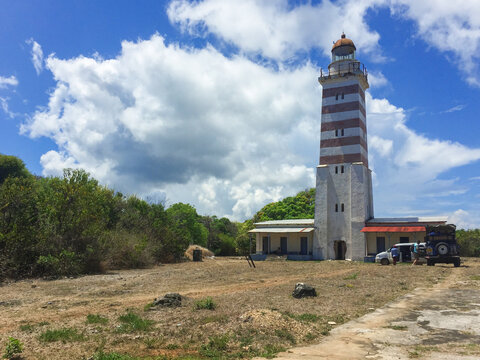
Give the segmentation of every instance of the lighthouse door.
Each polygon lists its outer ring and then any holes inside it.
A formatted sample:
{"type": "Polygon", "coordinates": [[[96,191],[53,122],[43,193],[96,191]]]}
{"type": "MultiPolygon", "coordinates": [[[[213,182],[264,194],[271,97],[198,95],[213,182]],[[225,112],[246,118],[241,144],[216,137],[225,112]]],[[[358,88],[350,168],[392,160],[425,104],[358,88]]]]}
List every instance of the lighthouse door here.
{"type": "Polygon", "coordinates": [[[338,240],[334,242],[335,258],[337,260],[345,260],[346,246],[346,245],[345,241],[341,240],[338,240]]]}

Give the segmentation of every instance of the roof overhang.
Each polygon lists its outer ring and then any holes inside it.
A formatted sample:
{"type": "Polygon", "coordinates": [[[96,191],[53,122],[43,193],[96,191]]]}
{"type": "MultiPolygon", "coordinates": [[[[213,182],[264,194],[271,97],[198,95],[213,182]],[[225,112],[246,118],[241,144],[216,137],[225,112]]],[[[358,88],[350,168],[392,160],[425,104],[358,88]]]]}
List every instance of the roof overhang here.
{"type": "Polygon", "coordinates": [[[426,231],[424,226],[367,226],[362,229],[361,232],[394,232],[405,233],[422,232],[426,231]]]}
{"type": "Polygon", "coordinates": [[[308,233],[313,231],[315,227],[271,227],[269,228],[256,228],[249,231],[249,233],[308,233]]]}

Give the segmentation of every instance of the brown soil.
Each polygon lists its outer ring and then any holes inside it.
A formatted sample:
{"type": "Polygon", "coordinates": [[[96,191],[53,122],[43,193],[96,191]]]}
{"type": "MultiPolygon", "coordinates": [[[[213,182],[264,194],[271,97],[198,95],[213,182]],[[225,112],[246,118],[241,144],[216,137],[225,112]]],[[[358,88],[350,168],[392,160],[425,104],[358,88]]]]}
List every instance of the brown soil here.
{"type": "Polygon", "coordinates": [[[89,358],[100,349],[106,352],[116,352],[142,358],[153,358],[160,355],[174,357],[186,355],[197,356],[203,344],[205,351],[210,350],[234,357],[249,357],[268,354],[293,346],[318,342],[335,326],[363,315],[420,286],[426,287],[438,283],[452,272],[452,266],[415,267],[405,264],[390,266],[343,261],[304,262],[276,261],[256,262],[257,269],[250,268],[245,260],[237,258],[216,258],[197,263],[190,262],[159,266],[151,269],[115,271],[107,274],[47,281],[38,279],[4,284],[0,288],[0,344],[4,344],[9,336],[19,339],[26,345],[22,356],[26,359],[74,359],[89,358]],[[142,317],[154,321],[151,330],[125,333],[118,333],[119,317],[128,311],[133,311],[142,317]],[[83,341],[68,341],[42,342],[39,338],[45,330],[75,328],[86,337],[83,341]],[[181,307],[144,311],[145,305],[168,292],[177,292],[186,297],[181,307]],[[294,299],[291,295],[296,282],[305,282],[317,288],[317,298],[294,299]],[[194,310],[195,301],[211,296],[217,307],[213,310],[194,310]],[[98,314],[109,319],[107,324],[86,324],[87,314],[98,314]],[[207,345],[213,339],[219,340],[225,335],[226,348],[216,342],[207,345]]]}

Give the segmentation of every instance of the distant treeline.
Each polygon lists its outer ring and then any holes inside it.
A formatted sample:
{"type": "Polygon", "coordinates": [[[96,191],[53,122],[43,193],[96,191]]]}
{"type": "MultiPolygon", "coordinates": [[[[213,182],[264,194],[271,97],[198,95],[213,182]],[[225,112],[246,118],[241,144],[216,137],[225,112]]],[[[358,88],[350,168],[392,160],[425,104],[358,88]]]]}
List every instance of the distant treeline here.
{"type": "MultiPolygon", "coordinates": [[[[166,208],[161,204],[152,204],[133,196],[127,196],[101,185],[83,170],[65,169],[63,177],[40,177],[31,175],[20,158],[0,154],[0,281],[5,278],[19,278],[33,276],[57,276],[99,272],[113,268],[133,268],[150,266],[156,263],[177,261],[183,258],[184,251],[191,243],[207,247],[217,255],[235,255],[248,253],[250,249],[249,231],[255,222],[286,219],[314,218],[315,189],[307,189],[294,196],[266,205],[249,220],[242,223],[235,223],[226,218],[218,218],[214,216],[200,216],[191,205],[178,203],[166,208]]],[[[472,230],[457,230],[457,237],[462,256],[480,256],[480,229],[472,230]]]]}
{"type": "Polygon", "coordinates": [[[144,267],[161,262],[172,262],[181,259],[187,247],[192,243],[207,247],[219,255],[245,254],[249,250],[248,223],[236,224],[225,218],[198,215],[194,207],[178,202],[167,209],[161,204],[151,204],[134,196],[125,196],[101,185],[84,171],[67,169],[62,177],[39,177],[31,175],[20,158],[0,154],[0,278],[17,278],[33,276],[57,276],[99,272],[111,268],[129,268],[144,267]]]}

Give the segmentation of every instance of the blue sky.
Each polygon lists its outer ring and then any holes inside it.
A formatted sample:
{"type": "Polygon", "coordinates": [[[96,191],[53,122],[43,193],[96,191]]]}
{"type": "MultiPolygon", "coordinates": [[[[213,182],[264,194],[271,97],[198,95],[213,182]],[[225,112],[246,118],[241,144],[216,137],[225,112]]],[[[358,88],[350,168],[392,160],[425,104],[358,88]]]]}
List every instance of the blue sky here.
{"type": "Polygon", "coordinates": [[[370,86],[367,97],[369,157],[374,179],[375,217],[448,215],[460,228],[480,227],[480,148],[478,115],[480,111],[480,5],[472,1],[411,0],[279,1],[135,1],[106,1],[0,1],[0,152],[21,157],[34,174],[59,175],[64,167],[83,167],[101,182],[120,191],[171,204],[180,201],[193,204],[199,212],[244,220],[266,204],[314,186],[314,169],[318,162],[320,126],[321,88],[317,81],[319,70],[328,66],[331,45],[343,32],[356,43],[358,59],[368,67],[370,86]]]}

